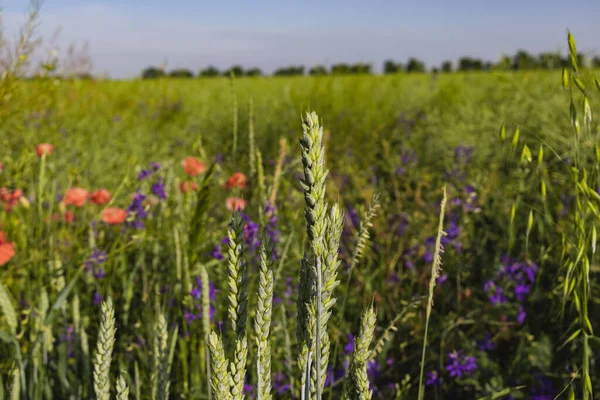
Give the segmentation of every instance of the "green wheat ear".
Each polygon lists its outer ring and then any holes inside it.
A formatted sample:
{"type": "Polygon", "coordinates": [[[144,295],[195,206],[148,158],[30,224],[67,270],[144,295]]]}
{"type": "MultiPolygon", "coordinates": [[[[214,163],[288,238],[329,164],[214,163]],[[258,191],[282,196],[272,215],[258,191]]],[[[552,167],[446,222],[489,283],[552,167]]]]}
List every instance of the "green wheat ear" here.
{"type": "Polygon", "coordinates": [[[129,396],[129,389],[124,378],[123,374],[121,373],[118,378],[116,387],[117,395],[117,400],[128,400],[129,396]]]}
{"type": "Polygon", "coordinates": [[[210,355],[212,370],[211,380],[210,383],[216,400],[232,400],[233,398],[231,392],[232,380],[228,370],[228,365],[229,363],[225,355],[222,339],[212,330],[209,337],[208,344],[210,355]]]}
{"type": "Polygon", "coordinates": [[[367,370],[367,363],[370,357],[371,353],[369,348],[372,341],[376,322],[376,316],[372,306],[363,313],[361,321],[361,325],[358,337],[355,340],[355,346],[351,360],[349,374],[349,380],[343,398],[345,400],[370,400],[372,396],[367,370]]]}
{"type": "Polygon", "coordinates": [[[323,135],[323,129],[320,124],[318,115],[314,112],[307,113],[303,121],[303,134],[300,139],[301,151],[301,160],[303,165],[304,177],[301,182],[304,192],[308,242],[302,262],[300,276],[300,292],[297,305],[298,311],[297,338],[300,344],[300,355],[298,361],[298,366],[302,374],[301,384],[303,393],[310,392],[320,399],[322,395],[323,369],[322,361],[324,357],[328,357],[328,351],[323,352],[329,345],[329,339],[326,333],[326,323],[329,315],[324,311],[323,298],[323,269],[327,268],[326,262],[327,252],[327,228],[329,220],[327,216],[327,204],[325,200],[325,182],[328,172],[325,167],[325,153],[322,145],[323,135]],[[312,363],[310,378],[306,375],[307,365],[312,363]],[[309,383],[313,386],[310,391],[306,389],[309,383]],[[313,353],[316,361],[312,362],[313,353]]]}
{"type": "Polygon", "coordinates": [[[244,227],[245,222],[240,213],[237,212],[232,215],[232,220],[228,235],[229,243],[228,277],[229,291],[229,315],[235,337],[235,348],[232,360],[229,365],[232,383],[231,392],[234,400],[243,399],[243,389],[246,370],[247,356],[248,350],[246,324],[247,314],[247,282],[246,271],[247,267],[244,258],[244,247],[243,243],[244,227]]]}
{"type": "Polygon", "coordinates": [[[112,300],[109,296],[108,299],[102,303],[101,310],[101,324],[98,338],[94,364],[94,389],[98,400],[110,400],[110,367],[115,340],[116,329],[115,324],[115,320],[112,300]]]}
{"type": "Polygon", "coordinates": [[[170,386],[169,373],[168,335],[167,320],[162,312],[158,314],[158,319],[155,330],[154,345],[154,365],[155,375],[153,385],[154,398],[161,400],[167,400],[169,397],[169,390],[170,386]]]}
{"type": "Polygon", "coordinates": [[[272,398],[271,391],[271,346],[269,338],[272,321],[273,287],[273,256],[275,248],[268,235],[263,235],[260,251],[260,265],[257,309],[255,319],[255,328],[258,358],[257,363],[258,369],[257,373],[258,377],[257,391],[259,400],[269,400],[272,398]]]}

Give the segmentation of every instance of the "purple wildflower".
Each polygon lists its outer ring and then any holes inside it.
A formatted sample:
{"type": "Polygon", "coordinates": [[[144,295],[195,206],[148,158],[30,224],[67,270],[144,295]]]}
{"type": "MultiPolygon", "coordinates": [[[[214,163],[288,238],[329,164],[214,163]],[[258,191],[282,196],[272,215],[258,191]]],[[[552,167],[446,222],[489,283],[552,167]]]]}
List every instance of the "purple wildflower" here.
{"type": "Polygon", "coordinates": [[[95,248],[90,256],[84,261],[85,269],[87,272],[91,272],[95,279],[103,279],[106,275],[104,271],[100,266],[102,264],[107,260],[107,254],[105,251],[95,248]]]}
{"type": "Polygon", "coordinates": [[[351,333],[349,334],[348,335],[348,341],[344,348],[344,354],[348,355],[354,351],[354,337],[351,333]]]}
{"type": "Polygon", "coordinates": [[[503,288],[498,286],[496,289],[495,293],[489,296],[489,299],[491,303],[495,305],[502,304],[507,302],[507,298],[504,296],[503,292],[503,288]]]}
{"type": "Polygon", "coordinates": [[[162,200],[166,200],[167,196],[164,183],[162,177],[159,177],[157,181],[157,182],[152,185],[152,190],[153,194],[157,196],[158,198],[162,200]]]}
{"type": "Polygon", "coordinates": [[[454,351],[448,354],[448,361],[446,367],[446,369],[451,377],[461,378],[465,376],[471,375],[477,368],[476,362],[476,358],[472,356],[463,356],[460,351],[454,351]]]}
{"type": "Polygon", "coordinates": [[[485,338],[481,341],[478,342],[478,346],[481,351],[485,352],[496,349],[496,344],[492,341],[492,337],[490,333],[488,332],[487,331],[485,338]]]}
{"type": "Polygon", "coordinates": [[[519,306],[519,310],[517,314],[517,322],[521,325],[523,324],[525,320],[527,315],[522,306],[520,304],[519,306]]]}
{"type": "Polygon", "coordinates": [[[427,372],[427,379],[425,383],[428,386],[432,386],[437,387],[441,385],[442,383],[442,379],[437,370],[435,370],[427,372]]]}
{"type": "Polygon", "coordinates": [[[143,170],[138,174],[137,179],[140,181],[147,179],[148,177],[152,175],[152,171],[150,170],[143,170]]]}
{"type": "Polygon", "coordinates": [[[284,373],[280,372],[276,372],[273,376],[273,388],[277,393],[278,394],[283,394],[289,391],[291,391],[291,386],[287,381],[287,377],[284,373]]]}

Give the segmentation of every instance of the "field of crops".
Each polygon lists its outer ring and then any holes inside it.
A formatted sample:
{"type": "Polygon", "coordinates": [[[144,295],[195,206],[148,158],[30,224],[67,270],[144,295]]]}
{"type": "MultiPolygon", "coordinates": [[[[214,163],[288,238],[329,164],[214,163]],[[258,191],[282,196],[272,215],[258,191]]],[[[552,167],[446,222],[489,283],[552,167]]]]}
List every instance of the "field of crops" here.
{"type": "Polygon", "coordinates": [[[600,386],[598,320],[600,301],[595,254],[600,202],[599,90],[594,71],[578,69],[575,60],[566,71],[503,72],[275,78],[218,78],[187,80],[118,81],[12,80],[1,85],[0,132],[0,399],[176,399],[342,399],[590,399],[600,386]]]}

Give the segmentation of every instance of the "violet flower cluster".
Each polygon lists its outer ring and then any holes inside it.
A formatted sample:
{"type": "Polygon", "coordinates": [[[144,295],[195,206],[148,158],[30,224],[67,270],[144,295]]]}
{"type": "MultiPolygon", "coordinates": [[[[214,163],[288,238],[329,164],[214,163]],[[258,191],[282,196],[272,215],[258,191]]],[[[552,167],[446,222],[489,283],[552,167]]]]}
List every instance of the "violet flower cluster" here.
{"type": "MultiPolygon", "coordinates": [[[[202,292],[203,284],[201,277],[198,276],[194,285],[190,293],[194,300],[193,305],[191,309],[186,309],[184,314],[187,324],[191,325],[194,321],[199,320],[203,317],[202,296],[202,292]]],[[[215,310],[214,303],[216,299],[217,290],[213,282],[209,282],[210,314],[210,319],[212,322],[214,318],[215,310]]]]}
{"type": "Polygon", "coordinates": [[[502,257],[502,264],[496,275],[495,279],[489,280],[485,282],[483,288],[492,304],[498,305],[510,302],[511,298],[515,301],[518,309],[517,316],[517,321],[521,326],[526,318],[526,313],[523,306],[531,292],[532,286],[535,280],[538,267],[536,263],[519,262],[506,256],[502,257]]]}
{"type": "Polygon", "coordinates": [[[107,253],[104,251],[96,248],[92,250],[92,254],[84,261],[85,271],[92,274],[95,279],[101,279],[107,275],[101,265],[106,262],[107,258],[107,253]]]}

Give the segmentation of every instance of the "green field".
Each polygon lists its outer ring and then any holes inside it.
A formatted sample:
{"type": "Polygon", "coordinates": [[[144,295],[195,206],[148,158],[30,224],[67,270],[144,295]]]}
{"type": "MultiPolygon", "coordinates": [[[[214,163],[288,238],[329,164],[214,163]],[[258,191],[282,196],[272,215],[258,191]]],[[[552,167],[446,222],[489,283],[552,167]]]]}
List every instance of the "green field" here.
{"type": "Polygon", "coordinates": [[[271,379],[275,399],[300,398],[303,377],[301,345],[309,330],[297,330],[300,276],[311,279],[310,269],[323,262],[323,302],[332,315],[319,342],[331,340],[329,360],[311,371],[326,378],[322,398],[367,398],[369,379],[374,399],[417,399],[426,319],[429,323],[423,378],[424,399],[522,399],[587,398],[600,387],[600,373],[597,367],[599,297],[595,253],[600,201],[600,150],[598,139],[598,70],[568,71],[568,87],[563,87],[560,71],[499,72],[357,76],[227,78],[102,81],[29,80],[2,87],[4,98],[0,111],[0,188],[23,191],[23,196],[0,210],[0,280],[1,398],[99,398],[129,388],[129,398],[241,398],[234,390],[245,381],[219,363],[217,337],[221,338],[233,371],[245,365],[248,398],[259,398],[257,385],[271,379]],[[77,186],[91,192],[104,187],[112,194],[110,203],[76,206],[64,192],[77,186]],[[441,271],[434,289],[430,285],[444,186],[447,192],[441,271]],[[366,334],[352,346],[351,334],[360,338],[361,313],[372,305],[377,319],[371,344],[366,334]],[[323,126],[326,196],[319,200],[318,127],[323,126]],[[105,207],[126,209],[127,221],[113,226],[101,221],[105,207]],[[198,176],[187,177],[181,161],[192,156],[207,166],[198,176]],[[230,196],[244,198],[247,207],[233,216],[225,204],[230,196]],[[269,339],[256,332],[254,322],[271,313],[269,339]],[[248,177],[245,187],[227,188],[227,180],[237,171],[248,177]],[[275,255],[260,247],[262,230],[274,241],[275,255]],[[36,154],[36,144],[51,143],[55,150],[41,158],[36,154]],[[233,390],[233,397],[219,397],[218,381],[233,390]],[[14,244],[15,256],[2,258],[6,243],[14,244]],[[339,203],[340,215],[324,213],[325,200],[330,208],[339,203]],[[195,183],[198,190],[182,193],[181,182],[195,183]],[[234,350],[246,340],[247,362],[234,350]],[[270,345],[271,372],[266,369],[264,350],[270,345]],[[273,304],[264,290],[273,279],[273,304]],[[430,319],[426,312],[431,287],[433,304],[430,319]],[[311,140],[300,145],[304,125],[311,140]],[[153,162],[161,168],[139,176],[153,162]],[[312,220],[313,237],[308,239],[306,224],[312,220]],[[306,251],[308,268],[301,272],[301,261],[306,251]],[[116,320],[111,325],[108,298],[116,320]],[[207,328],[219,334],[209,340],[207,328]],[[305,117],[314,110],[319,119],[305,117]],[[210,391],[208,370],[215,386],[210,391]]]}

